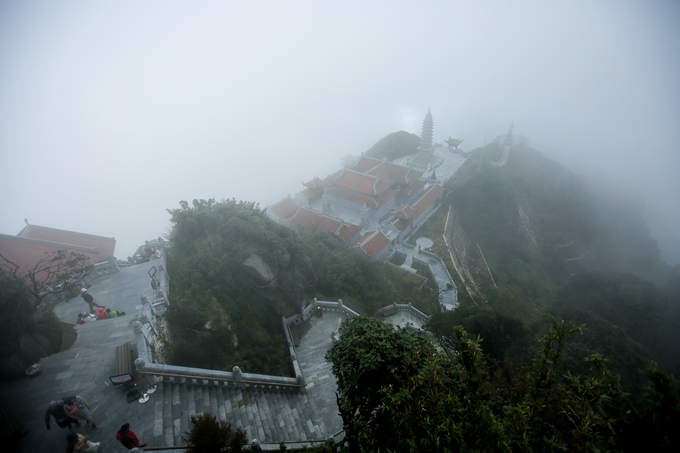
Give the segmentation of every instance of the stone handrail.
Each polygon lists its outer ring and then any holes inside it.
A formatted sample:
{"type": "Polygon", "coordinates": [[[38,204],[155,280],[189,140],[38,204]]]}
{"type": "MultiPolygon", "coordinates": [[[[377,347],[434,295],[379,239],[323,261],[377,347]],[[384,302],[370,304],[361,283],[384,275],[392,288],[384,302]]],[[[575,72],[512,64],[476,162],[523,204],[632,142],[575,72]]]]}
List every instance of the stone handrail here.
{"type": "Polygon", "coordinates": [[[282,321],[294,371],[297,378],[306,384],[306,378],[297,358],[298,354],[290,332],[290,327],[301,323],[308,319],[319,310],[324,311],[342,311],[351,316],[359,316],[359,314],[344,305],[341,299],[337,302],[319,301],[315,297],[312,303],[307,306],[302,308],[300,313],[292,316],[288,318],[282,317],[282,321]]]}
{"type": "Polygon", "coordinates": [[[430,320],[430,316],[427,315],[416,308],[410,303],[406,304],[400,304],[392,303],[394,304],[381,308],[375,313],[379,315],[387,311],[408,311],[423,322],[423,324],[430,320]]]}
{"type": "MultiPolygon", "coordinates": [[[[425,256],[430,259],[438,262],[442,267],[446,273],[448,279],[452,286],[452,290],[454,291],[454,299],[457,303],[458,299],[457,294],[457,288],[449,272],[447,267],[441,258],[437,255],[433,253],[422,250],[420,250],[418,255],[414,254],[413,259],[423,265],[426,265],[433,276],[436,275],[432,267],[431,263],[421,258],[421,256],[425,256]]],[[[435,282],[439,288],[440,291],[442,291],[446,288],[439,287],[439,283],[435,277],[435,282]]]]}
{"type": "Polygon", "coordinates": [[[120,271],[117,261],[112,255],[108,255],[106,260],[99,263],[93,265],[93,266],[83,280],[88,284],[92,281],[101,276],[109,274],[116,273],[120,271]]]}
{"type": "Polygon", "coordinates": [[[300,376],[296,378],[255,374],[242,373],[239,367],[235,366],[231,372],[153,363],[150,357],[150,353],[141,322],[135,321],[133,325],[136,337],[138,358],[135,362],[135,367],[140,374],[162,377],[170,380],[191,381],[216,385],[232,386],[240,388],[270,388],[283,390],[288,389],[299,389],[305,385],[300,376]]]}

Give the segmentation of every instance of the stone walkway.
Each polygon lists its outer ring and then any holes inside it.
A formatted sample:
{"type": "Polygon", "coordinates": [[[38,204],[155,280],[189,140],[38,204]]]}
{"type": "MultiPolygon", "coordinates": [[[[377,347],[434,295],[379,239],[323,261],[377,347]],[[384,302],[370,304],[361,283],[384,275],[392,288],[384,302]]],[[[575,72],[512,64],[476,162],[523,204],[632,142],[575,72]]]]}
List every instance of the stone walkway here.
{"type": "MultiPolygon", "coordinates": [[[[0,384],[0,393],[9,397],[22,417],[26,434],[20,442],[18,452],[63,452],[66,445],[65,437],[70,430],[61,428],[51,419],[51,430],[46,430],[44,418],[49,402],[70,395],[80,395],[89,402],[95,422],[100,425],[99,431],[83,427],[76,430],[80,433],[89,435],[92,441],[101,442],[100,450],[107,453],[126,450],[115,439],[115,432],[127,421],[142,440],[147,439],[154,420],[145,413],[150,404],[127,403],[125,393],[112,387],[108,377],[114,373],[115,346],[134,340],[134,333],[129,323],[134,314],[141,309],[140,294],[153,294],[147,273],[155,262],[149,262],[122,270],[118,273],[105,276],[93,281],[89,291],[101,306],[127,312],[127,316],[99,321],[91,321],[76,327],[78,337],[71,349],[42,359],[40,363],[42,367],[41,375],[0,384]]],[[[88,306],[79,296],[55,307],[55,312],[62,321],[75,324],[78,312],[88,311],[88,306]]]]}
{"type": "MultiPolygon", "coordinates": [[[[71,395],[80,395],[89,402],[94,419],[100,426],[99,431],[81,427],[77,432],[89,435],[92,441],[101,442],[100,451],[107,453],[128,451],[115,439],[115,432],[127,421],[141,440],[152,446],[183,445],[182,434],[187,428],[190,415],[211,411],[220,418],[247,429],[249,439],[257,438],[262,442],[272,442],[328,438],[342,429],[335,399],[335,380],[323,356],[331,344],[330,333],[338,329],[345,316],[337,312],[325,312],[322,318],[313,317],[296,327],[300,341],[297,351],[308,385],[304,391],[289,392],[233,389],[188,383],[159,382],[158,390],[146,404],[127,403],[126,392],[110,385],[109,376],[114,374],[115,346],[135,340],[130,322],[136,313],[142,313],[141,295],[154,296],[147,273],[158,261],[134,266],[93,281],[89,291],[101,306],[127,312],[127,316],[99,321],[91,321],[76,327],[78,337],[71,349],[40,360],[43,372],[40,376],[0,384],[0,394],[9,396],[24,421],[26,433],[16,451],[29,452],[64,452],[68,430],[60,428],[51,420],[51,430],[46,430],[44,420],[49,401],[71,395]]],[[[79,296],[55,307],[55,312],[62,321],[74,323],[79,313],[89,308],[79,296]]]]}
{"type": "Polygon", "coordinates": [[[455,289],[446,291],[447,285],[450,284],[452,288],[455,288],[455,284],[448,271],[441,260],[437,259],[437,256],[429,252],[423,251],[419,252],[418,247],[402,243],[397,245],[395,249],[406,256],[404,266],[410,267],[414,258],[427,263],[431,265],[432,275],[439,290],[441,291],[440,296],[440,302],[445,310],[452,310],[459,306],[455,289]]]}

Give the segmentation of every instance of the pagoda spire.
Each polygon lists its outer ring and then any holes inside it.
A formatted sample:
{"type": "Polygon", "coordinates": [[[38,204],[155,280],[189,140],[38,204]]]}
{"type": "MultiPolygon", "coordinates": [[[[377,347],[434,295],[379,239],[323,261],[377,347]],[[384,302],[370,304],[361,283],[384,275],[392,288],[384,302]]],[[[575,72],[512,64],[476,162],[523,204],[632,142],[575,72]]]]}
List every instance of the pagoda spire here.
{"type": "Polygon", "coordinates": [[[423,120],[421,137],[420,144],[419,148],[424,151],[428,151],[433,148],[432,144],[433,136],[433,121],[431,113],[428,107],[428,112],[423,120]]]}

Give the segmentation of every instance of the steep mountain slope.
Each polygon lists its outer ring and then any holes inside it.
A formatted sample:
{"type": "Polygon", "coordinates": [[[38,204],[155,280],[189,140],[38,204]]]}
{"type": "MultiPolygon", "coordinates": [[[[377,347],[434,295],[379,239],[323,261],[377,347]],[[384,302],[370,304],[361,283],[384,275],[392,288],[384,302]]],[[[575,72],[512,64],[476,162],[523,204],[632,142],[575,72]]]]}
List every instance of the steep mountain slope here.
{"type": "Polygon", "coordinates": [[[448,196],[454,215],[454,231],[451,236],[459,253],[462,263],[472,269],[478,287],[483,293],[498,292],[502,299],[530,296],[538,306],[549,301],[558,287],[566,282],[570,276],[588,269],[598,269],[629,273],[651,281],[667,290],[678,272],[661,261],[659,252],[641,216],[643,205],[641,200],[629,195],[600,187],[526,146],[519,145],[513,149],[505,167],[491,164],[501,158],[501,147],[494,143],[475,151],[453,179],[447,184],[448,196]],[[497,291],[483,261],[484,257],[495,280],[497,291]]]}
{"type": "MultiPolygon", "coordinates": [[[[492,143],[484,148],[475,150],[448,185],[445,206],[425,226],[423,232],[436,240],[435,251],[446,256],[457,284],[463,306],[477,306],[470,319],[480,320],[482,305],[490,308],[499,316],[517,319],[537,333],[548,323],[545,312],[586,326],[590,333],[574,340],[573,357],[568,368],[577,373],[585,356],[592,353],[602,353],[614,361],[614,367],[638,394],[642,392],[640,368],[648,365],[650,359],[658,361],[666,371],[680,373],[677,327],[680,323],[680,270],[664,263],[641,215],[644,205],[641,199],[585,179],[527,146],[517,145],[511,150],[506,165],[499,165],[503,151],[500,143],[492,143]]],[[[529,342],[513,345],[507,357],[526,356],[529,342]]],[[[482,334],[490,326],[477,327],[454,315],[450,322],[462,323],[475,334],[482,334]]],[[[492,326],[490,339],[507,335],[492,326]]]]}

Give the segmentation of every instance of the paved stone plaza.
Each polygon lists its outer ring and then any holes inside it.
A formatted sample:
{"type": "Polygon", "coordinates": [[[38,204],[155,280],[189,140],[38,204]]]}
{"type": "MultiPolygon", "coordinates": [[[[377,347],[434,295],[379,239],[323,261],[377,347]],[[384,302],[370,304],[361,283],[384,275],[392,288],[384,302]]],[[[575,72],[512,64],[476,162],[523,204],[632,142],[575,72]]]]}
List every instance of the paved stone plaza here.
{"type": "MultiPolygon", "coordinates": [[[[50,431],[45,429],[44,417],[49,401],[71,395],[80,395],[89,402],[98,430],[81,427],[76,431],[90,436],[91,440],[101,442],[100,451],[107,453],[126,450],[115,438],[115,432],[127,421],[141,440],[152,446],[182,445],[181,436],[187,425],[189,416],[196,413],[211,412],[234,425],[246,427],[249,439],[256,438],[263,442],[328,438],[341,430],[342,426],[335,400],[335,379],[322,357],[331,345],[330,331],[337,330],[344,316],[336,312],[325,313],[321,318],[313,317],[297,327],[300,340],[298,355],[308,382],[306,391],[276,392],[236,390],[231,393],[217,387],[160,382],[158,390],[146,404],[127,403],[126,392],[110,385],[109,376],[114,375],[116,346],[135,339],[130,321],[142,308],[140,295],[151,297],[154,293],[147,273],[159,260],[131,267],[93,281],[89,291],[101,306],[127,312],[127,316],[100,321],[91,321],[76,327],[78,337],[71,349],[40,360],[43,374],[34,378],[27,378],[1,384],[0,393],[9,397],[23,419],[26,434],[18,445],[21,452],[64,452],[68,430],[59,428],[52,419],[50,431]]],[[[78,313],[87,310],[88,306],[79,296],[55,307],[55,312],[63,322],[75,323],[78,313]]]]}

